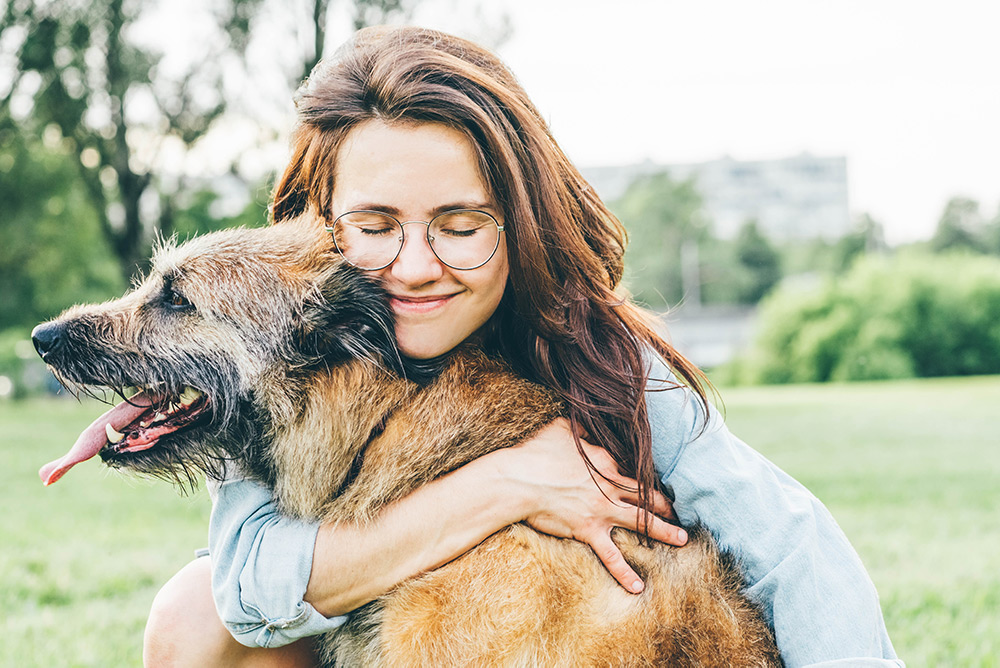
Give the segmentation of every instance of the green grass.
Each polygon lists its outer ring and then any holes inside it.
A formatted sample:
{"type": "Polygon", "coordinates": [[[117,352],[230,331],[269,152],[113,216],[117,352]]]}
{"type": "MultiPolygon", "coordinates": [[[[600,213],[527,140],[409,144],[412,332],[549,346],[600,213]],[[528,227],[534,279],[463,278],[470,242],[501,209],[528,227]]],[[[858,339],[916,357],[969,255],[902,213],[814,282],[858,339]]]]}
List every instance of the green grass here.
{"type": "Polygon", "coordinates": [[[898,654],[911,666],[1000,666],[1000,442],[1000,376],[963,379],[723,389],[729,428],[811,489],[830,509],[862,557],[880,593],[886,623],[898,654]]]}
{"type": "Polygon", "coordinates": [[[42,400],[0,404],[0,508],[0,608],[0,665],[13,667],[46,666],[141,666],[141,642],[146,616],[157,589],[206,543],[210,503],[204,491],[188,499],[178,496],[169,484],[129,479],[92,461],[78,466],[52,487],[44,488],[36,471],[43,464],[64,454],[80,431],[104,408],[96,403],[81,405],[71,400],[42,400]]]}
{"type": "MultiPolygon", "coordinates": [[[[898,652],[911,666],[1000,666],[1000,452],[1000,377],[909,382],[723,389],[731,429],[812,489],[830,508],[862,556],[880,592],[887,625],[898,652]]],[[[206,542],[209,503],[204,493],[181,499],[168,484],[127,479],[92,461],[78,466],[52,488],[42,488],[35,471],[44,463],[61,455],[102,407],[57,399],[0,404],[0,605],[0,666],[138,666],[145,616],[156,590],[206,542]]]]}

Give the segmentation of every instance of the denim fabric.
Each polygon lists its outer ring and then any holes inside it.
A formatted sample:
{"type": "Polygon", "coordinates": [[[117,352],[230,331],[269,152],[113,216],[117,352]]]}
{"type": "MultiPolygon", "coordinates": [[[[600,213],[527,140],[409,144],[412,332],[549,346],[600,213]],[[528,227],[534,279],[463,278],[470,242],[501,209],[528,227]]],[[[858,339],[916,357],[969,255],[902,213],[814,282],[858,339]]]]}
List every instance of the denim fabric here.
{"type": "Polygon", "coordinates": [[[823,504],[804,487],[729,432],[714,408],[707,418],[699,400],[688,389],[673,387],[672,376],[659,361],[652,364],[647,402],[652,431],[654,458],[664,483],[674,496],[677,516],[685,526],[700,522],[712,532],[721,547],[740,559],[750,598],[758,602],[775,630],[778,647],[786,666],[901,666],[887,634],[876,590],[854,549],[823,504]]]}
{"type": "Polygon", "coordinates": [[[221,486],[210,488],[214,502],[209,531],[213,594],[220,617],[237,641],[249,647],[279,647],[301,638],[338,628],[348,617],[325,618],[303,599],[308,582],[319,523],[289,519],[279,514],[268,489],[256,482],[232,475],[221,486]]]}
{"type": "MultiPolygon", "coordinates": [[[[694,394],[684,388],[654,390],[672,385],[673,377],[660,361],[653,361],[647,398],[656,467],[675,498],[675,510],[683,524],[704,523],[722,546],[741,560],[750,596],[760,604],[773,627],[786,666],[902,666],[888,638],[875,589],[860,560],[828,511],[809,491],[730,433],[713,409],[707,419],[694,394]]],[[[347,617],[327,620],[302,599],[308,580],[318,524],[280,518],[267,490],[254,482],[234,478],[219,488],[209,531],[213,563],[213,590],[221,618],[241,644],[274,647],[339,626],[347,617]]]]}

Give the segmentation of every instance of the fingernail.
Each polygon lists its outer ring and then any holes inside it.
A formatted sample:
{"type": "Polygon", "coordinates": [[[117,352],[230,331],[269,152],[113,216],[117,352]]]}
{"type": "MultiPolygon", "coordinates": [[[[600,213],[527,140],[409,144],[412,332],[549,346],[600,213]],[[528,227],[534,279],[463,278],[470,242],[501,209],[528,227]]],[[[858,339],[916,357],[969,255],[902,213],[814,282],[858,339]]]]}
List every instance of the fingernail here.
{"type": "Polygon", "coordinates": [[[688,539],[688,536],[685,530],[681,529],[680,529],[677,534],[678,538],[681,543],[686,543],[688,539]]]}
{"type": "Polygon", "coordinates": [[[644,583],[640,580],[636,579],[632,584],[630,590],[632,593],[637,594],[641,593],[644,589],[644,583]]]}

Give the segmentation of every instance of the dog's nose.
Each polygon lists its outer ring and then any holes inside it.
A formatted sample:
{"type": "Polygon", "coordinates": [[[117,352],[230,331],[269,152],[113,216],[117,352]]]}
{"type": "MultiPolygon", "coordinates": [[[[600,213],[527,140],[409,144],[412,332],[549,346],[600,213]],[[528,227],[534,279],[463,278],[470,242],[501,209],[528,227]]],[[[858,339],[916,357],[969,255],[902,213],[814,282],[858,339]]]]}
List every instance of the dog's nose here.
{"type": "Polygon", "coordinates": [[[49,355],[59,349],[64,340],[64,328],[55,322],[46,322],[35,327],[31,334],[33,344],[36,350],[43,360],[49,355]]]}

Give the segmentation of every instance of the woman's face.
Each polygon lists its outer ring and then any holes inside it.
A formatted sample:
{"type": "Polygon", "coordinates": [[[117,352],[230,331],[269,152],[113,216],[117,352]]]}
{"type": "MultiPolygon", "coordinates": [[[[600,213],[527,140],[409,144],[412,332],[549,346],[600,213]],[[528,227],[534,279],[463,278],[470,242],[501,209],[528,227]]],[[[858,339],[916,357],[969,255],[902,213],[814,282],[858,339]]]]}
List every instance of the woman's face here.
{"type": "MultiPolygon", "coordinates": [[[[474,146],[462,132],[437,123],[386,123],[372,119],[349,132],[337,154],[331,217],[355,210],[385,211],[400,221],[430,221],[436,214],[455,209],[478,209],[490,213],[502,226],[503,220],[479,172],[474,146]]],[[[503,232],[495,255],[484,266],[470,270],[453,270],[440,262],[429,246],[424,225],[404,225],[405,238],[401,252],[390,266],[369,273],[382,278],[395,316],[397,338],[401,351],[410,358],[427,359],[446,353],[482,327],[492,315],[502,298],[508,275],[507,251],[503,232]]]]}

